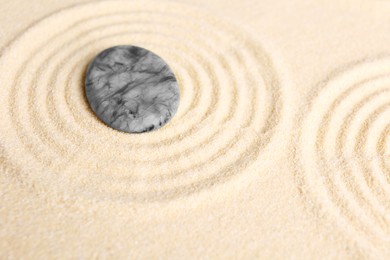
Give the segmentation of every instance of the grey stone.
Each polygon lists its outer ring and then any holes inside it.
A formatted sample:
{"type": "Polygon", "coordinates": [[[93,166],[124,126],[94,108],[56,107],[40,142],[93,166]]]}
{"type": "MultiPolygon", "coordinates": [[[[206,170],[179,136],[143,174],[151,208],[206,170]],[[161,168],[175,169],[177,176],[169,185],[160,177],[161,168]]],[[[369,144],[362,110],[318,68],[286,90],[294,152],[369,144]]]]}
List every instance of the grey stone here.
{"type": "Polygon", "coordinates": [[[176,112],[179,104],[179,91],[177,81],[173,73],[167,64],[157,55],[145,49],[134,46],[114,46],[99,53],[89,65],[87,69],[85,84],[86,91],[86,95],[92,109],[103,122],[113,128],[122,131],[134,133],[138,133],[145,132],[160,128],[170,120],[176,112]]]}

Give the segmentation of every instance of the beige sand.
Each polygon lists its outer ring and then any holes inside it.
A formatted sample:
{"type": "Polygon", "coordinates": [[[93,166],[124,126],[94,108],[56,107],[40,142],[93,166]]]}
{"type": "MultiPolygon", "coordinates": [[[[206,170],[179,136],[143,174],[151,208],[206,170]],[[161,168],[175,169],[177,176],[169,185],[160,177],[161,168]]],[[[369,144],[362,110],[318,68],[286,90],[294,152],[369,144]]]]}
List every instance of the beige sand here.
{"type": "Polygon", "coordinates": [[[305,258],[384,259],[390,257],[390,125],[390,32],[390,1],[259,1],[247,0],[226,2],[221,0],[179,1],[12,1],[2,0],[0,4],[1,37],[0,82],[0,258],[201,258],[230,258],[301,259],[305,258]],[[139,135],[130,135],[108,128],[96,118],[86,102],[83,90],[83,81],[86,65],[100,50],[116,44],[131,44],[150,49],[166,60],[178,77],[181,95],[180,106],[176,116],[161,130],[139,135]]]}

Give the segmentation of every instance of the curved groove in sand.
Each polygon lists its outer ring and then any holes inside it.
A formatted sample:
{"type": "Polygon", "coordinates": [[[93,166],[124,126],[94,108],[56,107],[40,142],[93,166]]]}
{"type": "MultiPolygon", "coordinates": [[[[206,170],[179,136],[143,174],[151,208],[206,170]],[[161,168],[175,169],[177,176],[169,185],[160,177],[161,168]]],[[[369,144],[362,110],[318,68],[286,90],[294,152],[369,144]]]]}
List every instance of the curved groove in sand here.
{"type": "Polygon", "coordinates": [[[8,65],[13,56],[22,54],[23,60],[14,61],[7,73],[8,79],[4,85],[5,90],[2,97],[7,101],[0,104],[8,114],[3,124],[11,126],[8,137],[13,139],[11,151],[20,156],[25,153],[31,157],[31,167],[39,165],[43,172],[34,173],[53,182],[60,176],[77,191],[87,189],[90,195],[113,199],[126,198],[139,202],[168,200],[197,192],[225,181],[230,177],[241,173],[245,168],[258,159],[261,152],[270,142],[281,119],[283,103],[281,83],[271,60],[260,44],[238,28],[207,12],[189,5],[170,2],[147,1],[141,4],[122,1],[112,1],[85,4],[62,10],[36,24],[8,46],[0,60],[0,67],[8,65]],[[129,135],[112,129],[100,122],[90,110],[84,95],[84,75],[86,66],[95,54],[106,47],[121,44],[130,44],[143,46],[159,54],[170,64],[178,79],[182,101],[175,117],[161,130],[140,135],[129,135]],[[30,48],[29,44],[38,32],[45,36],[30,48]],[[56,32],[50,29],[57,25],[56,32]]]}
{"type": "Polygon", "coordinates": [[[298,162],[295,166],[295,179],[300,192],[312,210],[316,214],[325,214],[359,242],[374,244],[376,250],[384,249],[390,240],[390,213],[389,173],[386,168],[384,159],[390,155],[386,153],[386,140],[389,134],[390,82],[390,58],[382,57],[374,60],[357,63],[333,74],[314,90],[314,94],[298,119],[296,132],[294,138],[293,156],[298,162]]]}

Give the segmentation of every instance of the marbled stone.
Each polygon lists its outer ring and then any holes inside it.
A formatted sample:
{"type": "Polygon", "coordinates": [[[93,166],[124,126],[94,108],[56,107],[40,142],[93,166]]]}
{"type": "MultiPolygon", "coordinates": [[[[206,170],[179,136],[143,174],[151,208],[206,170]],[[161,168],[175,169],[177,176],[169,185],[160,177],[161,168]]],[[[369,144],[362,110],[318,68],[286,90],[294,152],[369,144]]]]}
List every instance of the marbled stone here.
{"type": "Polygon", "coordinates": [[[177,81],[173,73],[167,64],[157,55],[145,49],[134,46],[116,46],[107,49],[98,54],[89,65],[87,70],[85,83],[86,91],[86,95],[92,109],[103,122],[115,129],[122,131],[136,133],[145,132],[160,128],[169,121],[176,112],[179,104],[179,91],[177,81]]]}

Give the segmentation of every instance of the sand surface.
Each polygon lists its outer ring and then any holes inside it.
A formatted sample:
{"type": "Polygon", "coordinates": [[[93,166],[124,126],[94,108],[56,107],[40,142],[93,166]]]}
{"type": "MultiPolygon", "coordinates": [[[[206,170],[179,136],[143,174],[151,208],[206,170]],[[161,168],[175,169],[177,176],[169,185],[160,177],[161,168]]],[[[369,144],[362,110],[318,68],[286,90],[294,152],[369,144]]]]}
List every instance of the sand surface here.
{"type": "Polygon", "coordinates": [[[0,0],[0,258],[11,259],[73,258],[144,259],[165,258],[314,259],[388,259],[390,255],[390,68],[390,2],[377,0],[352,1],[264,0],[224,1],[220,0],[146,1],[102,1],[0,0]],[[180,106],[174,118],[160,130],[140,135],[127,134],[111,129],[98,120],[87,104],[83,84],[87,65],[96,54],[107,47],[124,44],[136,45],[149,49],[167,61],[179,80],[180,106]]]}

